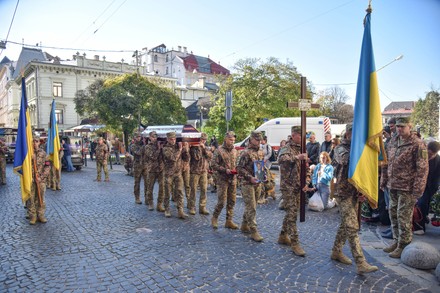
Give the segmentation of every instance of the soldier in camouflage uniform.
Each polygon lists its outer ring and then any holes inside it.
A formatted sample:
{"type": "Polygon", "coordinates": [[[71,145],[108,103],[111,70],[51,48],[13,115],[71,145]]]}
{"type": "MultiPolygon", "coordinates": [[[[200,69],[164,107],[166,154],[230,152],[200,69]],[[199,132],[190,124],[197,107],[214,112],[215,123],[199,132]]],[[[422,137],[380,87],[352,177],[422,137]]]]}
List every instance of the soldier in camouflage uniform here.
{"type": "Polygon", "coordinates": [[[50,162],[46,160],[46,152],[40,148],[40,140],[38,136],[34,135],[33,138],[33,144],[34,154],[32,160],[32,182],[30,198],[27,202],[28,214],[30,221],[29,223],[32,225],[36,224],[37,218],[42,224],[47,222],[45,215],[46,206],[45,202],[46,180],[49,175],[50,169],[50,162]]]}
{"type": "Polygon", "coordinates": [[[170,196],[174,189],[174,196],[178,211],[178,218],[184,219],[188,216],[183,212],[183,190],[182,165],[182,161],[189,161],[189,151],[188,142],[176,144],[176,132],[169,132],[167,135],[167,143],[162,149],[164,165],[165,187],[165,197],[164,201],[165,215],[167,217],[171,217],[170,208],[170,196]]]}
{"type": "Polygon", "coordinates": [[[217,230],[218,226],[218,218],[226,202],[226,217],[225,228],[238,229],[238,225],[233,222],[233,216],[236,199],[236,188],[237,182],[236,173],[237,151],[234,147],[235,137],[235,133],[232,131],[229,131],[225,134],[224,143],[215,150],[211,162],[211,167],[216,174],[216,178],[218,201],[211,220],[212,227],[217,230]]]}
{"type": "Polygon", "coordinates": [[[140,199],[140,184],[142,177],[144,180],[144,192],[145,202],[147,205],[147,182],[148,178],[147,177],[147,173],[146,164],[144,164],[142,156],[143,148],[143,143],[142,138],[140,133],[136,133],[136,138],[135,142],[131,146],[131,152],[134,157],[133,166],[134,185],[134,189],[135,203],[138,204],[142,204],[142,201],[140,199]]]}
{"type": "Polygon", "coordinates": [[[358,215],[359,201],[364,198],[359,198],[359,194],[357,190],[348,180],[348,175],[352,128],[352,124],[346,124],[345,136],[341,142],[334,150],[334,156],[333,160],[335,184],[336,191],[335,198],[338,204],[341,218],[341,222],[336,235],[331,255],[331,259],[348,265],[352,263],[351,259],[343,254],[342,249],[346,241],[348,240],[353,257],[357,266],[357,273],[360,274],[372,272],[378,270],[378,266],[372,266],[366,262],[360,243],[358,232],[359,228],[358,215]]]}
{"type": "Polygon", "coordinates": [[[3,185],[7,184],[6,183],[6,154],[8,151],[8,149],[5,143],[4,142],[4,138],[0,138],[0,183],[3,185]]]}
{"type": "Polygon", "coordinates": [[[282,197],[284,202],[284,209],[286,213],[278,240],[278,244],[289,245],[296,256],[305,256],[305,252],[300,245],[296,222],[297,220],[298,210],[300,202],[300,196],[301,188],[306,188],[310,179],[310,172],[307,168],[306,181],[306,187],[300,187],[300,181],[301,161],[307,161],[307,153],[301,153],[301,126],[293,126],[291,130],[292,139],[284,147],[280,149],[278,159],[280,170],[280,189],[282,193],[282,197]]]}
{"type": "Polygon", "coordinates": [[[258,131],[253,131],[250,136],[248,146],[240,155],[237,167],[238,176],[242,178],[241,183],[241,189],[243,200],[245,204],[245,209],[243,215],[243,219],[241,227],[241,231],[245,233],[251,233],[251,239],[257,242],[261,242],[263,238],[259,233],[257,229],[256,216],[256,207],[257,193],[260,185],[262,184],[256,176],[254,168],[254,162],[257,161],[263,160],[264,156],[263,152],[260,149],[260,142],[262,139],[262,133],[258,131]]]}
{"type": "Polygon", "coordinates": [[[144,160],[146,161],[148,182],[147,193],[147,198],[150,210],[154,210],[153,195],[154,186],[155,182],[158,182],[159,188],[159,192],[157,198],[157,211],[164,212],[165,210],[163,206],[164,202],[164,180],[162,150],[162,145],[157,140],[157,133],[153,131],[149,133],[149,143],[144,147],[143,154],[144,160]]]}
{"type": "Polygon", "coordinates": [[[184,184],[185,198],[186,196],[187,202],[187,207],[189,208],[190,187],[190,162],[189,160],[187,161],[182,161],[182,176],[184,184]]]}
{"type": "Polygon", "coordinates": [[[96,155],[96,159],[97,177],[95,181],[101,182],[101,168],[104,172],[106,182],[109,182],[109,176],[107,163],[109,154],[109,150],[107,145],[104,141],[102,137],[98,137],[98,144],[95,151],[96,155]]]}
{"type": "Polygon", "coordinates": [[[416,135],[411,133],[411,124],[408,118],[396,118],[397,135],[392,137],[387,146],[388,165],[382,166],[381,187],[383,191],[387,186],[390,191],[390,205],[389,210],[394,242],[383,250],[388,253],[390,257],[396,258],[400,258],[402,251],[412,240],[412,227],[413,209],[418,198],[422,196],[425,188],[429,169],[427,150],[425,144],[416,135]]]}
{"type": "Polygon", "coordinates": [[[209,162],[212,158],[212,154],[208,147],[206,147],[207,135],[202,132],[199,145],[193,146],[190,147],[190,187],[191,185],[190,195],[188,203],[189,212],[192,216],[196,214],[195,208],[197,187],[200,187],[199,213],[205,215],[210,215],[206,208],[207,199],[208,171],[209,166],[209,162]]]}
{"type": "Polygon", "coordinates": [[[125,154],[124,165],[125,170],[126,168],[127,174],[125,175],[133,176],[133,161],[134,159],[132,155],[127,151],[125,154]]]}
{"type": "Polygon", "coordinates": [[[51,166],[49,180],[49,184],[48,186],[53,190],[61,190],[60,183],[61,178],[62,160],[64,153],[63,149],[61,148],[59,151],[59,164],[60,168],[58,169],[57,170],[52,162],[51,161],[51,166]]]}

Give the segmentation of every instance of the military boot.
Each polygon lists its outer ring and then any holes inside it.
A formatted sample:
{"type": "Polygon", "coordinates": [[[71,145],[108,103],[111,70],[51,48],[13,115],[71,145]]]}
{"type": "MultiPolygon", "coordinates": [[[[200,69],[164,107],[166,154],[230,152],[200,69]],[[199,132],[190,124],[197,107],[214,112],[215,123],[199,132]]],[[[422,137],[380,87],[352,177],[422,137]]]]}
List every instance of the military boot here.
{"type": "Polygon", "coordinates": [[[162,204],[159,203],[156,208],[156,210],[160,212],[164,212],[165,210],[162,204]]]}
{"type": "Polygon", "coordinates": [[[213,216],[211,220],[212,227],[215,229],[219,228],[218,227],[218,218],[213,216]]]}
{"type": "Polygon", "coordinates": [[[290,247],[291,243],[291,239],[290,238],[286,233],[282,232],[282,234],[281,232],[278,239],[278,243],[282,245],[289,245],[290,247]]]}
{"type": "Polygon", "coordinates": [[[135,203],[138,204],[142,204],[142,200],[141,202],[140,198],[135,198],[135,203]]]}
{"type": "Polygon", "coordinates": [[[384,252],[389,253],[393,252],[397,247],[397,241],[395,241],[390,245],[388,246],[383,249],[384,252]]]}
{"type": "Polygon", "coordinates": [[[299,244],[293,244],[291,247],[293,252],[294,252],[295,255],[300,256],[305,256],[306,253],[305,252],[299,244]]]}
{"type": "Polygon", "coordinates": [[[195,208],[190,208],[189,210],[189,214],[194,215],[196,214],[196,212],[195,208]]]}
{"type": "Polygon", "coordinates": [[[166,209],[165,212],[165,217],[170,218],[171,216],[170,210],[168,209],[166,209]]]}
{"type": "Polygon", "coordinates": [[[185,219],[189,216],[188,215],[184,213],[183,209],[179,209],[178,211],[178,215],[177,217],[181,219],[185,219]]]}
{"type": "Polygon", "coordinates": [[[242,222],[240,229],[242,233],[249,233],[251,232],[250,228],[247,224],[243,223],[242,222]]]}
{"type": "Polygon", "coordinates": [[[46,223],[47,222],[47,218],[43,215],[38,217],[38,221],[42,223],[46,223]]]}
{"type": "Polygon", "coordinates": [[[152,203],[150,203],[148,209],[151,211],[155,210],[154,209],[154,204],[152,203]]]}
{"type": "Polygon", "coordinates": [[[37,221],[37,217],[35,216],[31,216],[30,219],[29,224],[31,225],[35,225],[37,221]]]}
{"type": "Polygon", "coordinates": [[[226,220],[225,227],[225,228],[234,229],[238,229],[238,225],[236,224],[231,220],[226,220]]]}
{"type": "Polygon", "coordinates": [[[395,250],[390,253],[389,252],[389,257],[396,258],[400,258],[404,248],[399,246],[397,246],[395,250]]]}
{"type": "Polygon", "coordinates": [[[352,260],[345,255],[340,251],[337,251],[333,250],[331,255],[331,259],[339,262],[345,264],[350,265],[352,264],[352,260]]]}
{"type": "Polygon", "coordinates": [[[257,242],[262,242],[264,238],[260,235],[258,231],[256,231],[252,233],[250,237],[251,237],[251,239],[257,242]]]}
{"type": "Polygon", "coordinates": [[[373,266],[369,264],[368,264],[365,260],[358,264],[357,265],[357,274],[361,275],[365,273],[368,273],[373,272],[378,270],[378,268],[377,266],[373,266]]]}
{"type": "Polygon", "coordinates": [[[204,207],[199,207],[199,214],[208,215],[210,214],[208,210],[207,211],[206,207],[202,206],[204,207]]]}

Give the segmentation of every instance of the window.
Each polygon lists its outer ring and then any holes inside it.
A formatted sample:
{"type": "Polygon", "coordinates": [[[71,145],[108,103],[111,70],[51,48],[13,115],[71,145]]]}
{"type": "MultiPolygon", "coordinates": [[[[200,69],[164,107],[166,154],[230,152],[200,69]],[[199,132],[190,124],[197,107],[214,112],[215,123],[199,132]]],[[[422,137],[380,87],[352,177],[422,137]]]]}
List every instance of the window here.
{"type": "Polygon", "coordinates": [[[62,83],[60,82],[53,82],[53,96],[56,97],[62,97],[62,83]]]}
{"type": "Polygon", "coordinates": [[[58,124],[64,124],[63,117],[63,110],[55,110],[55,114],[56,118],[58,124]]]}
{"type": "Polygon", "coordinates": [[[166,67],[166,75],[170,74],[169,73],[169,69],[170,68],[166,67]]]}
{"type": "Polygon", "coordinates": [[[169,58],[167,54],[166,56],[166,62],[170,61],[169,60],[169,58]]]}
{"type": "Polygon", "coordinates": [[[158,62],[158,56],[156,55],[154,55],[154,62],[158,62]]]}

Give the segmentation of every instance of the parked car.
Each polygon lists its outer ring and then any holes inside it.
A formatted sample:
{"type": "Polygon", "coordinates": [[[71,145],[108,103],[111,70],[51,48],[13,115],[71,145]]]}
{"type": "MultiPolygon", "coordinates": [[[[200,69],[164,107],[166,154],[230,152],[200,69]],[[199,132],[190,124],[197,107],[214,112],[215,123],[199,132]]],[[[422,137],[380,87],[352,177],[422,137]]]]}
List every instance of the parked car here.
{"type": "Polygon", "coordinates": [[[8,163],[12,163],[14,161],[15,149],[16,145],[15,142],[13,143],[8,143],[6,144],[8,148],[8,152],[6,154],[6,162],[8,163]]]}

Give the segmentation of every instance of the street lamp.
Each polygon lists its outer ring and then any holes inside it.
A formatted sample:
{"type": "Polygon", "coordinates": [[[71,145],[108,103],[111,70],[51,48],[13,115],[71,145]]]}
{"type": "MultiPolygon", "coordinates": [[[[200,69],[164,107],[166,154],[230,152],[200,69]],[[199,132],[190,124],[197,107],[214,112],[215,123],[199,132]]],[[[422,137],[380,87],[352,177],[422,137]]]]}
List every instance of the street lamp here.
{"type": "Polygon", "coordinates": [[[403,57],[403,55],[402,54],[398,56],[390,62],[376,70],[376,72],[377,72],[388,66],[393,63],[402,59],[403,57]]]}

